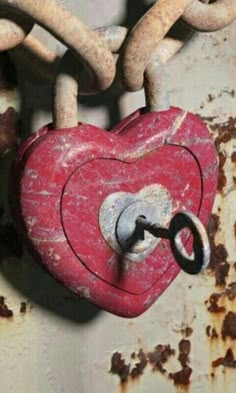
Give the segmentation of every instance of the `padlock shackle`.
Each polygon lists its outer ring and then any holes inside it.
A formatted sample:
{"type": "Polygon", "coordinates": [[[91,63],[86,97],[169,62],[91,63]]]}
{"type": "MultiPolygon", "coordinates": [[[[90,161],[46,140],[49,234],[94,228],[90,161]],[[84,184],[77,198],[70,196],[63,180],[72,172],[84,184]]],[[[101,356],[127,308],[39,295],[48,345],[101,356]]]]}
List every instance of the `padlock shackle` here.
{"type": "Polygon", "coordinates": [[[24,14],[43,27],[55,37],[57,38],[68,47],[72,49],[78,56],[83,58],[91,68],[96,76],[97,80],[97,89],[103,90],[109,87],[113,80],[115,75],[115,64],[112,55],[104,41],[79,19],[74,15],[69,12],[56,0],[42,0],[38,1],[32,0],[0,0],[0,5],[24,14]]]}
{"type": "MultiPolygon", "coordinates": [[[[80,82],[87,85],[85,90],[91,94],[94,92],[94,77],[90,71],[81,64],[81,75],[79,72],[78,61],[71,50],[67,50],[60,63],[57,76],[55,82],[53,109],[53,117],[54,129],[61,129],[65,128],[76,127],[78,122],[77,97],[81,87],[80,82]]],[[[186,37],[180,39],[165,38],[159,43],[152,56],[145,73],[145,90],[147,109],[153,111],[167,109],[169,105],[166,95],[167,90],[165,85],[164,72],[162,65],[166,63],[175,53],[181,49],[185,42],[190,37],[191,29],[186,29],[186,37]]],[[[118,53],[122,47],[128,33],[128,28],[117,26],[98,28],[94,31],[106,42],[113,54],[118,53]]],[[[84,87],[82,85],[82,94],[84,87]]]]}

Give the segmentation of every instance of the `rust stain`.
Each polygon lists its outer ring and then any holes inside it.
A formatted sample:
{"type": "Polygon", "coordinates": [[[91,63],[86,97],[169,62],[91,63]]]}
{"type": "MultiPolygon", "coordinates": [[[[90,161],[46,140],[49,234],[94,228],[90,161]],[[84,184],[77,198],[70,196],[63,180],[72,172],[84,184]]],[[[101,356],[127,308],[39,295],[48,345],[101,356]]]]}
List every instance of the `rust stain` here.
{"type": "Polygon", "coordinates": [[[222,332],[222,336],[225,340],[226,337],[230,337],[232,339],[236,339],[236,313],[229,311],[225,317],[224,321],[223,322],[222,329],[221,334],[222,332]]]}
{"type": "Polygon", "coordinates": [[[138,361],[132,369],[130,373],[130,375],[132,379],[136,379],[140,377],[143,373],[148,363],[148,360],[146,355],[143,350],[144,349],[140,349],[137,355],[134,352],[131,356],[131,358],[140,360],[138,361]]]}
{"type": "Polygon", "coordinates": [[[219,335],[216,330],[216,328],[211,326],[212,325],[208,325],[206,328],[206,333],[207,337],[208,337],[212,340],[216,339],[220,336],[219,335]]]}
{"type": "Polygon", "coordinates": [[[5,302],[5,298],[2,296],[0,296],[0,318],[5,318],[7,319],[13,317],[13,311],[9,309],[5,302]]]}
{"type": "Polygon", "coordinates": [[[170,345],[157,345],[153,351],[148,353],[147,357],[148,357],[149,362],[152,367],[153,371],[159,371],[163,374],[167,372],[167,371],[163,366],[168,360],[171,356],[175,355],[175,350],[170,347],[170,345]]]}
{"type": "Polygon", "coordinates": [[[217,358],[216,360],[212,362],[212,367],[215,368],[221,366],[231,368],[236,368],[236,361],[233,352],[231,348],[228,348],[224,357],[217,358]]]}
{"type": "Polygon", "coordinates": [[[208,302],[210,303],[209,308],[208,306],[208,311],[212,313],[224,313],[226,310],[225,306],[220,306],[219,307],[218,302],[221,296],[221,294],[215,293],[213,293],[209,298],[208,302]]]}
{"type": "Polygon", "coordinates": [[[181,332],[182,336],[186,338],[190,337],[193,333],[193,329],[191,327],[187,327],[181,330],[181,332]]]}
{"type": "Polygon", "coordinates": [[[234,163],[236,163],[236,152],[234,151],[231,156],[231,161],[234,163]]]}
{"type": "Polygon", "coordinates": [[[221,152],[219,152],[219,166],[218,171],[219,171],[218,175],[218,179],[217,188],[219,192],[222,192],[227,183],[227,180],[224,169],[224,165],[226,161],[227,157],[221,152]]]}
{"type": "MultiPolygon", "coordinates": [[[[130,382],[137,382],[143,374],[145,369],[149,365],[153,372],[158,372],[165,376],[172,381],[178,390],[185,393],[187,392],[190,384],[190,378],[193,371],[189,364],[190,360],[191,343],[188,339],[183,339],[179,342],[178,349],[178,360],[181,366],[181,369],[175,372],[169,372],[167,365],[171,357],[176,355],[176,351],[169,344],[165,345],[159,344],[151,352],[145,352],[142,348],[137,352],[132,352],[130,356],[130,360],[126,362],[121,353],[117,352],[113,353],[111,360],[110,374],[111,373],[118,376],[120,380],[120,393],[126,393],[130,382]]],[[[192,329],[188,328],[191,330],[187,330],[187,334],[192,334],[192,329]]]]}
{"type": "Polygon", "coordinates": [[[25,314],[27,310],[27,303],[25,302],[21,302],[20,311],[21,314],[25,314]]]}
{"type": "Polygon", "coordinates": [[[211,251],[211,255],[210,259],[209,268],[215,275],[216,282],[216,286],[226,286],[226,277],[228,276],[230,265],[227,261],[228,253],[224,245],[222,244],[217,244],[216,246],[215,240],[215,236],[220,227],[220,220],[218,215],[212,213],[208,227],[208,234],[210,243],[211,251]]]}
{"type": "Polygon", "coordinates": [[[172,379],[173,380],[175,385],[189,385],[190,383],[190,379],[192,372],[192,371],[191,367],[187,366],[186,366],[181,370],[179,371],[174,373],[170,373],[169,375],[170,379],[172,379]]]}
{"type": "Polygon", "coordinates": [[[169,377],[180,390],[181,388],[181,392],[188,392],[190,383],[190,379],[192,374],[192,369],[189,365],[190,361],[189,357],[191,349],[191,342],[188,340],[182,339],[179,343],[179,352],[178,361],[180,362],[182,369],[174,373],[169,373],[169,377]]]}
{"type": "Polygon", "coordinates": [[[213,94],[208,94],[207,101],[210,102],[215,101],[213,100],[217,97],[213,94]]]}
{"type": "Polygon", "coordinates": [[[122,357],[122,354],[118,352],[116,352],[112,355],[111,362],[111,367],[110,372],[115,375],[118,375],[120,379],[121,384],[123,384],[127,382],[129,377],[130,371],[130,366],[131,368],[130,362],[128,365],[122,357]]]}

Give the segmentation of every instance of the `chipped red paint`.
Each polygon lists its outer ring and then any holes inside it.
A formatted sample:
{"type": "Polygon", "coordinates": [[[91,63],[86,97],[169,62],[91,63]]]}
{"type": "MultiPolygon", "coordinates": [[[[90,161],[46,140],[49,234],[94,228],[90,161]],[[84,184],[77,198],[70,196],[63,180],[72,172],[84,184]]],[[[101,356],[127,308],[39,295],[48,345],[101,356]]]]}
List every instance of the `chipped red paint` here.
{"type": "Polygon", "coordinates": [[[20,230],[25,232],[28,245],[52,274],[72,290],[110,312],[127,317],[134,317],[145,311],[161,295],[176,276],[181,268],[174,261],[168,243],[166,249],[160,246],[141,263],[133,263],[125,261],[126,268],[120,271],[121,257],[109,248],[101,235],[98,219],[99,209],[105,198],[112,193],[122,191],[135,193],[148,184],[159,183],[167,188],[176,207],[173,213],[186,209],[198,215],[205,225],[208,221],[216,191],[217,169],[216,151],[207,128],[198,117],[176,108],[172,108],[168,111],[143,114],[139,110],[122,122],[111,134],[90,125],[82,124],[75,128],[54,131],[49,127],[45,127],[26,141],[21,148],[14,165],[12,195],[16,195],[13,211],[20,225],[20,230]]]}

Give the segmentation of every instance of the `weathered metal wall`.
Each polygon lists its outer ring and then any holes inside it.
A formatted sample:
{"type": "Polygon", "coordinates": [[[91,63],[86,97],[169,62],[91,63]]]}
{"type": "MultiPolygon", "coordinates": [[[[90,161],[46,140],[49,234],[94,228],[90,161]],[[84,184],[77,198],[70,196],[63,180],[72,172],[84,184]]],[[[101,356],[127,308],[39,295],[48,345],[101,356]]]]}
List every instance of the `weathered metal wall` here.
{"type": "MultiPolygon", "coordinates": [[[[0,163],[1,184],[0,189],[4,210],[1,214],[0,311],[0,371],[1,391],[8,393],[53,393],[57,392],[82,393],[120,392],[149,393],[196,392],[234,393],[236,388],[236,185],[236,23],[219,32],[195,35],[184,49],[167,65],[168,87],[171,103],[198,114],[209,124],[218,149],[220,166],[218,190],[209,230],[212,247],[212,258],[209,271],[204,275],[191,277],[182,272],[153,307],[142,316],[133,320],[127,320],[113,316],[79,299],[56,282],[25,253],[19,262],[13,255],[21,252],[20,246],[15,243],[11,227],[5,225],[9,220],[6,200],[7,176],[12,154],[5,157],[0,163]],[[2,249],[9,242],[9,247],[2,249]]],[[[13,130],[19,127],[16,112],[8,107],[14,107],[21,120],[22,138],[52,119],[50,105],[51,87],[41,79],[35,79],[26,71],[19,71],[18,86],[15,81],[15,73],[8,64],[6,54],[1,54],[0,62],[0,143],[4,138],[6,128],[13,130]]],[[[102,0],[93,1],[63,0],[64,4],[91,26],[115,24],[134,24],[143,13],[149,2],[139,1],[102,0]]],[[[81,98],[80,115],[83,121],[109,128],[133,110],[144,103],[143,93],[119,95],[114,90],[92,98],[81,98]]],[[[34,30],[36,36],[61,53],[64,48],[37,26],[34,30]]]]}

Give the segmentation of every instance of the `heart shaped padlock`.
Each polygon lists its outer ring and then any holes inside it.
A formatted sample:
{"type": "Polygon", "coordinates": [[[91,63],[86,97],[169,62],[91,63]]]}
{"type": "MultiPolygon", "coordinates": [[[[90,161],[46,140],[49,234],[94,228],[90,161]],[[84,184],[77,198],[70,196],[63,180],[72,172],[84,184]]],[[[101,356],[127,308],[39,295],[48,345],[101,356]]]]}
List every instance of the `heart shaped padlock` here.
{"type": "MultiPolygon", "coordinates": [[[[12,177],[13,212],[30,250],[56,278],[72,290],[105,310],[124,317],[133,317],[141,314],[150,307],[172,282],[180,270],[182,257],[182,267],[188,272],[186,261],[194,268],[189,273],[199,272],[207,260],[208,243],[199,245],[204,253],[196,258],[198,247],[193,243],[194,258],[187,255],[192,249],[189,233],[178,235],[184,227],[189,228],[194,236],[203,230],[198,218],[207,225],[214,199],[217,179],[217,160],[214,144],[207,128],[197,116],[177,108],[171,108],[167,110],[148,112],[144,109],[140,109],[121,122],[111,133],[91,125],[80,123],[76,126],[65,128],[46,126],[27,140],[21,147],[14,163],[12,177]],[[138,218],[158,223],[159,229],[157,235],[150,223],[141,223],[143,235],[137,234],[138,218]]],[[[60,107],[64,122],[66,111],[60,107]]]]}

